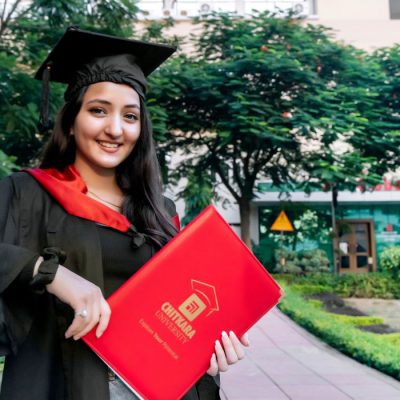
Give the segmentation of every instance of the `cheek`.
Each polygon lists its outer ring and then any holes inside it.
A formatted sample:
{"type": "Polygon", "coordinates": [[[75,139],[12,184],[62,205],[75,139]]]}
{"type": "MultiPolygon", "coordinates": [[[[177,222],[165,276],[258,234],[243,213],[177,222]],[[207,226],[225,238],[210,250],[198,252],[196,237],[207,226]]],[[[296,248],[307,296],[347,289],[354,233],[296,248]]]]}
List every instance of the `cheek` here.
{"type": "Polygon", "coordinates": [[[139,125],[138,127],[132,130],[129,135],[129,140],[132,145],[135,145],[139,139],[141,132],[140,133],[141,129],[139,125]]]}

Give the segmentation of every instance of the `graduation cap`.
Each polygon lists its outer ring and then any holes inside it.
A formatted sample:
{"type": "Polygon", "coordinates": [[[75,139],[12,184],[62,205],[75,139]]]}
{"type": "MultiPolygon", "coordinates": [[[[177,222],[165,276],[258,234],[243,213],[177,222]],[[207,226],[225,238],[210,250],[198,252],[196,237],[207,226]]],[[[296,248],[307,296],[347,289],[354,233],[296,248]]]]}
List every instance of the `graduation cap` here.
{"type": "Polygon", "coordinates": [[[127,84],[134,88],[140,96],[144,98],[147,86],[146,76],[150,74],[161,64],[175,52],[175,47],[159,44],[150,43],[81,30],[76,27],[70,27],[56,45],[36,73],[35,78],[42,81],[42,97],[40,113],[40,120],[41,130],[49,129],[48,114],[49,81],[69,84],[64,95],[66,102],[83,87],[94,83],[106,81],[127,84]]]}
{"type": "Polygon", "coordinates": [[[217,297],[215,287],[209,284],[197,280],[191,279],[191,285],[194,292],[201,295],[202,298],[206,300],[206,303],[208,307],[208,312],[207,316],[216,311],[219,311],[219,306],[217,297]]]}

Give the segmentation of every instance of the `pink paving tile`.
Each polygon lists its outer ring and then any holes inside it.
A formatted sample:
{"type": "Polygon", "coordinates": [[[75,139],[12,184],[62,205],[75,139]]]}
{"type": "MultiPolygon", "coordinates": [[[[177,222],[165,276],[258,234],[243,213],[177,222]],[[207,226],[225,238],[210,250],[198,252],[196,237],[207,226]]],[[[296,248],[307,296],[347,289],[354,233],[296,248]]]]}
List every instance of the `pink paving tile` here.
{"type": "Polygon", "coordinates": [[[367,396],[359,396],[353,397],[353,400],[399,400],[399,395],[393,396],[388,396],[390,397],[385,396],[383,397],[381,396],[377,399],[376,395],[371,396],[365,395],[367,396]]]}
{"type": "Polygon", "coordinates": [[[272,372],[268,374],[272,380],[278,385],[293,385],[291,384],[297,385],[301,384],[306,385],[322,385],[327,384],[326,380],[311,372],[302,374],[276,374],[272,372]]]}
{"type": "Polygon", "coordinates": [[[382,381],[361,371],[358,373],[340,374],[324,374],[324,378],[330,382],[332,382],[337,386],[349,384],[351,385],[368,384],[366,385],[375,384],[380,384],[382,381]]]}
{"type": "Polygon", "coordinates": [[[333,386],[329,385],[280,385],[280,388],[293,400],[351,400],[351,397],[343,393],[337,389],[333,386]]]}
{"type": "Polygon", "coordinates": [[[400,400],[400,383],[390,378],[359,364],[337,352],[300,328],[278,311],[273,311],[263,318],[250,332],[251,346],[245,359],[233,367],[226,373],[221,374],[223,400],[378,400],[400,400]]]}
{"type": "Polygon", "coordinates": [[[293,375],[294,374],[298,374],[302,375],[308,372],[308,369],[297,361],[292,359],[293,360],[287,360],[280,362],[273,361],[265,359],[254,360],[257,364],[265,373],[284,374],[284,375],[289,374],[293,375]]]}
{"type": "Polygon", "coordinates": [[[377,384],[375,385],[365,384],[361,385],[357,384],[348,385],[350,384],[342,385],[337,385],[341,390],[353,397],[371,396],[375,396],[376,399],[385,399],[387,395],[387,397],[398,396],[398,399],[400,399],[400,392],[392,386],[388,385],[377,384]]]}
{"type": "Polygon", "coordinates": [[[225,375],[221,377],[221,386],[228,400],[246,397],[248,400],[256,398],[273,399],[287,400],[288,398],[282,390],[269,379],[269,378],[262,374],[257,374],[252,376],[227,376],[225,375]]]}

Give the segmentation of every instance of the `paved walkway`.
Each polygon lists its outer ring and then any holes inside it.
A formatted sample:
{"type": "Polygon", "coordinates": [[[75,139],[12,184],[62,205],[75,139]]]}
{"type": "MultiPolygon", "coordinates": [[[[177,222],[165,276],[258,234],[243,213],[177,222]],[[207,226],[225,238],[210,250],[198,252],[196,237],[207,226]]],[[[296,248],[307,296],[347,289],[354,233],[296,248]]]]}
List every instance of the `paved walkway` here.
{"type": "Polygon", "coordinates": [[[274,310],[262,319],[250,332],[251,347],[247,353],[247,357],[221,376],[222,384],[222,398],[230,400],[345,400],[351,399],[358,400],[400,400],[400,382],[363,365],[345,356],[323,343],[295,324],[278,310],[274,310]]]}

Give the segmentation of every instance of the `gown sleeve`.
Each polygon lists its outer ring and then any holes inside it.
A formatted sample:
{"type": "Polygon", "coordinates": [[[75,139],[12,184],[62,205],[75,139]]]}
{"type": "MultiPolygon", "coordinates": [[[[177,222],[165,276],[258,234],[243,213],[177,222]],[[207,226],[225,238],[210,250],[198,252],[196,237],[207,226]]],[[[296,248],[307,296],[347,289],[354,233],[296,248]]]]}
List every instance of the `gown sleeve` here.
{"type": "Polygon", "coordinates": [[[33,305],[31,300],[28,285],[32,277],[33,268],[39,256],[37,253],[26,248],[19,246],[19,211],[16,205],[18,202],[16,198],[13,181],[10,177],[0,180],[0,355],[6,355],[11,352],[15,353],[19,344],[23,341],[29,331],[33,317],[32,309],[33,305]]]}

